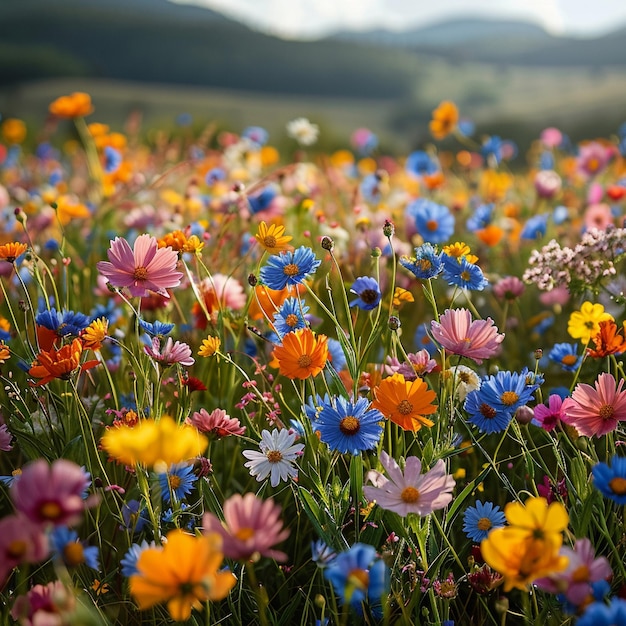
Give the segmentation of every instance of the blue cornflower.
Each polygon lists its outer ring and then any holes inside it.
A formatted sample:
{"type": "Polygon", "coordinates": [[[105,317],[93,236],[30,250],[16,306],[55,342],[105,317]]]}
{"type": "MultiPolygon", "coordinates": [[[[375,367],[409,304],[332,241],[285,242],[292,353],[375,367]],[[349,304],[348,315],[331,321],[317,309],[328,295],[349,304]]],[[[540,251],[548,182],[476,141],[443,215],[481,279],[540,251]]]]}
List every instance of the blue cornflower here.
{"type": "Polygon", "coordinates": [[[551,360],[561,365],[563,370],[571,372],[576,371],[582,362],[582,355],[577,354],[578,344],[563,343],[559,343],[554,345],[548,355],[551,360]]]}
{"type": "Polygon", "coordinates": [[[476,128],[475,124],[471,119],[465,118],[461,118],[457,125],[457,131],[462,135],[466,137],[471,137],[474,133],[476,128]]]}
{"type": "Polygon", "coordinates": [[[254,215],[269,208],[277,194],[276,189],[272,186],[267,186],[258,193],[252,196],[248,196],[248,200],[250,209],[254,215]]]}
{"type": "Polygon", "coordinates": [[[168,472],[160,473],[158,477],[162,498],[166,503],[170,503],[172,495],[176,501],[180,501],[191,492],[198,477],[194,472],[193,465],[189,465],[182,463],[169,466],[168,472]]]}
{"type": "Polygon", "coordinates": [[[145,539],[140,544],[134,543],[130,547],[124,556],[120,561],[122,575],[129,577],[139,573],[137,566],[137,562],[142,552],[146,549],[156,547],[155,542],[148,543],[145,539]]]}
{"type": "Polygon", "coordinates": [[[139,326],[144,330],[151,336],[160,336],[162,337],[168,335],[172,331],[176,324],[170,323],[165,323],[158,320],[152,323],[148,322],[144,320],[140,319],[139,322],[139,326]]]}
{"type": "Polygon", "coordinates": [[[51,544],[53,549],[68,567],[84,564],[95,570],[99,570],[99,552],[97,547],[93,546],[85,546],[79,539],[78,535],[75,531],[63,526],[57,526],[52,531],[50,537],[51,544]]]}
{"type": "Polygon", "coordinates": [[[489,204],[484,204],[480,205],[475,209],[473,214],[468,219],[466,223],[467,229],[471,232],[484,229],[491,223],[495,206],[492,202],[489,204]]]}
{"type": "Polygon", "coordinates": [[[248,126],[242,133],[242,137],[247,139],[258,147],[264,146],[267,142],[269,138],[269,134],[267,130],[261,127],[257,126],[248,126]]]}
{"type": "Polygon", "coordinates": [[[360,191],[366,201],[372,204],[377,204],[381,200],[384,187],[383,180],[379,174],[370,174],[365,176],[360,185],[360,191]]]}
{"type": "Polygon", "coordinates": [[[362,602],[371,605],[380,605],[382,595],[388,591],[390,586],[390,578],[389,571],[383,560],[376,555],[376,551],[372,546],[361,543],[356,543],[346,551],[339,553],[324,571],[325,578],[330,581],[343,604],[350,604],[358,613],[362,613],[362,602]]]}
{"type": "Polygon", "coordinates": [[[355,404],[342,397],[336,397],[334,403],[324,403],[313,426],[319,433],[321,441],[325,442],[331,450],[336,450],[342,453],[351,453],[356,455],[363,450],[373,449],[378,443],[383,430],[381,423],[385,419],[378,409],[371,409],[369,401],[365,398],[359,398],[355,404]]]}
{"type": "Polygon", "coordinates": [[[431,158],[429,154],[423,151],[418,150],[413,152],[407,157],[405,167],[406,171],[419,177],[426,175],[431,175],[436,173],[439,169],[437,162],[431,158]]]}
{"type": "Polygon", "coordinates": [[[498,165],[502,159],[503,153],[503,142],[499,136],[491,136],[482,144],[481,151],[482,155],[487,161],[492,160],[496,166],[498,165]]]}
{"type": "Polygon", "coordinates": [[[479,391],[483,400],[489,405],[494,407],[498,411],[509,412],[512,416],[519,407],[525,405],[531,400],[535,390],[538,388],[539,384],[527,384],[527,373],[521,373],[505,371],[500,371],[496,374],[491,376],[482,382],[481,387],[479,391]]]}
{"type": "Polygon", "coordinates": [[[336,339],[332,338],[328,338],[327,342],[328,352],[328,362],[337,373],[347,367],[347,360],[341,343],[336,339]]]}
{"type": "Polygon", "coordinates": [[[480,389],[469,392],[466,397],[463,408],[469,415],[468,421],[476,426],[482,432],[490,434],[504,431],[508,426],[513,416],[512,412],[501,410],[488,403],[480,394],[480,389]]]}
{"type": "Polygon", "coordinates": [[[40,311],[36,316],[35,320],[36,324],[54,332],[60,337],[69,336],[76,336],[89,325],[90,321],[89,317],[83,313],[71,311],[57,311],[54,307],[49,310],[40,311]]]}
{"type": "Polygon", "coordinates": [[[294,251],[286,251],[282,252],[278,255],[271,255],[268,259],[267,264],[260,271],[260,277],[264,284],[271,289],[281,290],[288,286],[294,286],[303,282],[309,274],[314,273],[321,263],[310,248],[301,246],[294,251]]]}
{"type": "Polygon", "coordinates": [[[626,457],[621,457],[614,455],[611,460],[611,465],[602,462],[597,464],[592,468],[593,482],[594,486],[606,497],[621,505],[626,505],[626,457]]]}
{"type": "Polygon", "coordinates": [[[378,283],[373,277],[359,277],[354,282],[350,290],[351,294],[352,293],[358,297],[350,302],[350,306],[357,306],[364,310],[372,310],[377,307],[381,300],[382,296],[378,283]]]}
{"type": "Polygon", "coordinates": [[[336,557],[338,554],[321,539],[316,541],[312,541],[311,543],[312,561],[320,568],[324,568],[330,564],[336,557]]]}
{"type": "Polygon", "coordinates": [[[415,220],[417,232],[422,236],[425,241],[433,243],[441,243],[450,239],[454,232],[455,222],[454,216],[446,206],[439,205],[429,199],[419,198],[407,206],[407,215],[415,220]]]}
{"type": "Polygon", "coordinates": [[[480,501],[476,501],[475,507],[468,507],[464,513],[464,521],[463,530],[468,537],[474,542],[479,543],[486,538],[491,529],[501,527],[505,525],[506,519],[504,514],[500,509],[500,507],[490,502],[481,503],[480,501]]]}
{"type": "Polygon", "coordinates": [[[217,182],[226,179],[226,173],[224,169],[217,167],[211,169],[206,173],[205,177],[205,181],[207,185],[212,186],[217,182]]]}
{"type": "Polygon", "coordinates": [[[149,521],[149,516],[146,508],[142,508],[141,503],[137,500],[132,499],[122,505],[122,514],[123,524],[122,528],[131,530],[136,534],[140,533],[149,521]]]}
{"type": "Polygon", "coordinates": [[[547,222],[549,217],[549,213],[542,213],[528,219],[520,234],[520,238],[530,240],[535,239],[539,239],[546,234],[547,226],[547,222]]]}
{"type": "Polygon", "coordinates": [[[459,258],[449,256],[444,254],[442,258],[443,266],[443,276],[449,285],[457,286],[468,290],[481,291],[488,285],[488,281],[485,277],[481,269],[478,265],[469,262],[464,256],[459,258]]]}
{"type": "Polygon", "coordinates": [[[581,617],[576,622],[577,626],[613,626],[626,624],[626,600],[618,598],[613,598],[608,606],[602,602],[595,602],[589,605],[581,617]]]}
{"type": "Polygon", "coordinates": [[[554,156],[551,151],[545,150],[540,156],[540,161],[539,166],[541,170],[554,170],[554,156]]]}
{"type": "Polygon", "coordinates": [[[274,327],[277,334],[281,337],[286,334],[306,327],[307,325],[304,315],[308,312],[309,308],[301,300],[291,297],[285,300],[279,310],[274,313],[274,327]]]}
{"type": "Polygon", "coordinates": [[[110,174],[114,173],[118,170],[122,162],[122,156],[120,152],[111,146],[105,146],[104,151],[104,158],[105,160],[103,168],[105,172],[110,174]]]}
{"type": "Polygon", "coordinates": [[[438,251],[438,248],[430,243],[425,243],[414,249],[415,258],[404,257],[400,257],[399,261],[402,266],[414,274],[417,279],[424,280],[436,277],[442,271],[442,253],[438,251]]]}
{"type": "Polygon", "coordinates": [[[188,504],[185,503],[181,503],[180,507],[175,514],[174,509],[170,508],[162,512],[161,516],[161,520],[163,524],[168,524],[172,523],[190,508],[188,504]]]}

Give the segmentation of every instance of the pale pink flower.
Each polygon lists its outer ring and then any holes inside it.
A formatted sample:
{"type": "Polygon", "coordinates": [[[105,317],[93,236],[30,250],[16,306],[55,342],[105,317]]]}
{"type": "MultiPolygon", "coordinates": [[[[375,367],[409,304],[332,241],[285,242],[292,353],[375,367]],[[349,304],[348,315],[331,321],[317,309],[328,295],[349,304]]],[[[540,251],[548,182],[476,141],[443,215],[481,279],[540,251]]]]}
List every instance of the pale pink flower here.
{"type": "Polygon", "coordinates": [[[252,493],[247,493],[243,496],[236,494],[225,500],[223,508],[224,520],[223,524],[213,513],[205,513],[203,517],[203,528],[205,532],[216,532],[222,536],[223,542],[222,550],[226,557],[237,560],[256,560],[263,556],[282,561],[287,560],[287,555],[280,551],[274,550],[272,546],[286,539],[290,531],[284,527],[280,516],[282,511],[280,505],[274,503],[273,499],[262,500],[252,493]]]}
{"type": "Polygon", "coordinates": [[[10,451],[12,448],[12,437],[10,433],[6,424],[2,424],[0,427],[0,451],[10,451]]]}
{"type": "Polygon", "coordinates": [[[425,348],[415,353],[407,353],[408,361],[401,363],[396,357],[387,357],[387,361],[384,367],[387,374],[391,375],[397,372],[403,375],[406,381],[410,381],[415,380],[418,376],[420,377],[433,371],[437,366],[436,360],[432,359],[429,352],[425,348]]]}
{"type": "Polygon", "coordinates": [[[624,379],[620,379],[616,386],[616,379],[610,373],[601,373],[595,383],[595,388],[587,384],[581,383],[576,386],[571,397],[564,400],[561,410],[562,414],[562,421],[574,427],[580,435],[599,437],[615,430],[619,421],[626,420],[626,391],[622,390],[624,379]]]}
{"type": "Polygon", "coordinates": [[[161,348],[161,342],[159,337],[153,337],[152,342],[150,346],[144,346],[144,352],[157,361],[169,365],[176,363],[185,366],[190,366],[196,361],[192,356],[192,351],[189,345],[178,341],[174,342],[172,338],[168,337],[165,345],[161,348]]]}
{"type": "Polygon", "coordinates": [[[504,338],[504,334],[500,334],[492,319],[480,320],[473,320],[471,312],[465,308],[459,309],[448,309],[441,316],[439,322],[431,321],[431,327],[433,338],[445,349],[454,354],[470,358],[480,365],[484,359],[492,357],[497,353],[504,338]]]}
{"type": "Polygon", "coordinates": [[[242,427],[238,419],[230,417],[225,410],[218,408],[209,413],[203,407],[200,410],[193,413],[190,417],[186,418],[185,422],[195,427],[201,432],[215,435],[219,438],[231,435],[242,435],[245,431],[245,427],[242,427]]]}
{"type": "Polygon", "coordinates": [[[562,134],[560,130],[554,127],[548,127],[541,132],[540,138],[545,147],[552,148],[558,147],[561,143],[563,138],[562,134]]]}
{"type": "Polygon", "coordinates": [[[603,580],[609,579],[612,575],[612,569],[606,557],[595,557],[595,552],[590,540],[586,538],[576,540],[573,549],[565,546],[560,549],[560,554],[567,557],[569,562],[565,570],[535,580],[533,584],[544,590],[554,594],[563,593],[569,602],[578,606],[593,600],[593,590],[591,584],[603,580]]]}
{"type": "Polygon", "coordinates": [[[421,516],[427,515],[448,505],[452,500],[451,492],[455,485],[454,479],[446,473],[445,464],[441,459],[429,470],[425,474],[421,474],[422,465],[420,459],[414,456],[407,457],[404,474],[394,459],[389,456],[386,452],[382,451],[380,455],[380,461],[390,478],[375,470],[370,470],[365,477],[375,486],[364,486],[363,492],[368,501],[375,501],[382,509],[390,510],[405,518],[410,513],[415,513],[421,516]]]}
{"type": "Polygon", "coordinates": [[[10,493],[16,509],[24,514],[32,522],[36,524],[71,525],[80,521],[83,511],[97,502],[97,498],[90,498],[86,500],[82,497],[90,483],[89,475],[78,465],[65,459],[57,459],[50,466],[44,459],[38,459],[25,466],[20,474],[12,483],[10,493]]]}
{"type": "Polygon", "coordinates": [[[12,618],[19,622],[21,626],[63,626],[70,623],[72,613],[76,607],[75,597],[62,582],[57,580],[44,585],[39,584],[34,586],[24,595],[17,597],[11,611],[12,618]]]}
{"type": "Polygon", "coordinates": [[[586,230],[596,229],[605,230],[614,224],[614,220],[611,208],[608,204],[602,203],[588,205],[583,217],[586,230]]]}
{"type": "Polygon", "coordinates": [[[204,279],[200,284],[200,288],[210,313],[220,308],[226,308],[235,311],[241,310],[245,306],[247,301],[247,297],[243,288],[239,281],[232,277],[219,273],[213,275],[209,278],[204,279]]]}
{"type": "Polygon", "coordinates": [[[505,276],[494,284],[493,289],[494,295],[500,300],[507,300],[511,301],[520,297],[525,292],[525,285],[520,279],[514,276],[505,276]]]}
{"type": "Polygon", "coordinates": [[[590,177],[595,176],[605,169],[609,162],[612,155],[610,150],[598,142],[590,142],[580,146],[577,161],[578,170],[584,175],[590,177]]]}
{"type": "Polygon", "coordinates": [[[127,288],[133,297],[146,297],[149,290],[166,297],[170,297],[166,289],[176,287],[180,284],[183,274],[177,271],[178,255],[171,247],[158,248],[157,240],[149,234],[143,234],[136,238],[132,249],[125,239],[117,237],[111,242],[111,246],[107,253],[109,261],[101,261],[97,263],[97,269],[114,287],[127,288]]]}
{"type": "Polygon", "coordinates": [[[545,306],[566,305],[570,298],[570,293],[567,287],[563,286],[557,286],[549,291],[543,292],[539,295],[539,301],[545,306]]]}
{"type": "Polygon", "coordinates": [[[21,513],[5,517],[0,520],[0,589],[13,568],[22,563],[36,563],[46,558],[49,552],[49,548],[47,536],[41,526],[33,523],[21,513]]]}

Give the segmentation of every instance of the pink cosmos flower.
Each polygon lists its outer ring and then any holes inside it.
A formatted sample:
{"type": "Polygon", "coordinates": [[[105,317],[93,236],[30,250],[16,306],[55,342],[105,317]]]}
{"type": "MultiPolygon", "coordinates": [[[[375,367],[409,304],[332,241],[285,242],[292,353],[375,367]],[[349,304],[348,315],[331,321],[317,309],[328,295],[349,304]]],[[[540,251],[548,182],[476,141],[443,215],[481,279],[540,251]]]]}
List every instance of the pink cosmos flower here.
{"type": "Polygon", "coordinates": [[[272,546],[284,540],[289,534],[289,530],[284,527],[280,518],[281,507],[271,499],[263,500],[257,497],[252,493],[247,493],[243,496],[237,494],[230,497],[224,502],[223,511],[225,520],[223,524],[213,513],[205,513],[203,517],[203,527],[205,532],[216,532],[223,537],[223,552],[226,557],[238,560],[258,560],[259,557],[264,556],[281,561],[287,560],[287,555],[283,552],[272,549],[272,546]]]}
{"type": "Polygon", "coordinates": [[[605,557],[596,558],[594,549],[589,538],[576,539],[573,549],[565,546],[561,548],[560,554],[567,557],[569,561],[565,570],[543,578],[535,579],[534,584],[550,593],[556,594],[563,593],[569,602],[577,606],[593,601],[593,590],[590,584],[603,580],[609,579],[612,574],[611,566],[605,557]]]}
{"type": "Polygon", "coordinates": [[[144,352],[157,361],[169,365],[177,363],[184,366],[191,366],[196,360],[191,356],[192,352],[189,345],[178,341],[174,342],[172,338],[168,337],[165,344],[161,349],[161,342],[159,337],[153,337],[151,346],[144,346],[144,352]]]}
{"type": "Polygon", "coordinates": [[[505,334],[500,334],[492,319],[480,320],[473,320],[470,310],[462,309],[448,309],[441,316],[439,322],[431,321],[431,328],[434,339],[444,348],[453,354],[469,357],[480,365],[484,359],[492,357],[497,353],[505,334]]]}
{"type": "Polygon", "coordinates": [[[609,162],[611,157],[611,152],[604,146],[598,142],[590,142],[580,146],[577,161],[577,166],[580,173],[586,176],[591,177],[595,176],[605,169],[609,162]]]}
{"type": "Polygon", "coordinates": [[[40,525],[35,525],[23,515],[19,513],[8,516],[0,520],[0,589],[13,568],[22,563],[36,563],[46,558],[49,552],[49,548],[47,536],[40,525]]]}
{"type": "Polygon", "coordinates": [[[245,427],[242,427],[238,419],[230,417],[225,410],[218,408],[209,413],[203,407],[200,410],[193,413],[190,417],[186,418],[185,422],[196,427],[201,432],[214,435],[219,438],[231,435],[242,435],[245,431],[245,427]]]}
{"type": "Polygon", "coordinates": [[[367,499],[375,502],[384,509],[395,512],[404,518],[410,513],[416,513],[422,517],[444,507],[451,502],[452,496],[451,492],[455,485],[454,479],[446,473],[444,461],[440,459],[435,466],[424,474],[421,474],[421,461],[415,456],[407,457],[404,474],[394,459],[389,456],[386,452],[382,451],[380,455],[380,461],[390,478],[375,470],[370,470],[365,477],[375,486],[364,486],[363,493],[367,499]]]}
{"type": "Polygon", "coordinates": [[[511,301],[520,297],[525,292],[525,285],[520,279],[514,276],[506,276],[493,285],[493,289],[494,295],[500,300],[507,300],[511,301]]]}
{"type": "Polygon", "coordinates": [[[10,493],[16,509],[24,514],[34,524],[71,525],[79,522],[84,509],[95,504],[98,498],[83,499],[83,495],[90,482],[89,476],[81,467],[70,461],[63,459],[57,459],[50,466],[44,459],[39,459],[25,466],[20,474],[11,485],[10,493]]]}
{"type": "Polygon", "coordinates": [[[534,407],[534,416],[532,423],[542,428],[548,432],[552,431],[562,419],[562,406],[563,400],[558,394],[550,394],[548,401],[548,407],[544,404],[540,404],[534,407]]]}
{"type": "Polygon", "coordinates": [[[586,230],[596,229],[605,230],[610,226],[614,224],[614,220],[611,208],[607,203],[596,203],[588,206],[583,217],[586,230]]]}
{"type": "Polygon", "coordinates": [[[570,293],[567,287],[563,286],[558,286],[548,292],[542,292],[539,296],[539,301],[545,306],[566,305],[570,298],[570,293]]]}
{"type": "Polygon", "coordinates": [[[558,147],[561,143],[563,138],[562,134],[560,130],[554,127],[548,127],[541,132],[540,138],[541,142],[548,148],[553,148],[558,147]]]}
{"type": "Polygon", "coordinates": [[[166,289],[176,287],[180,284],[183,274],[177,271],[178,255],[171,247],[158,248],[157,240],[149,234],[143,234],[136,238],[132,249],[125,239],[116,237],[107,253],[109,261],[101,261],[97,263],[97,269],[114,287],[128,288],[132,297],[146,297],[149,290],[165,297],[170,297],[166,289]]]}
{"type": "Polygon", "coordinates": [[[62,626],[68,623],[70,615],[75,608],[75,596],[58,580],[44,585],[35,585],[25,594],[17,598],[11,611],[11,616],[23,626],[62,626]]]}
{"type": "Polygon", "coordinates": [[[0,427],[0,451],[10,451],[12,448],[12,443],[11,445],[12,437],[10,433],[6,424],[2,424],[0,427]]]}
{"type": "Polygon", "coordinates": [[[429,352],[424,348],[416,353],[411,353],[407,354],[408,362],[401,363],[396,357],[387,357],[387,361],[385,365],[385,370],[387,374],[392,375],[397,372],[402,374],[407,381],[415,380],[418,376],[422,376],[431,372],[438,366],[436,360],[432,359],[429,352]]]}
{"type": "Polygon", "coordinates": [[[604,373],[599,375],[594,388],[587,384],[581,383],[576,386],[571,397],[564,400],[561,410],[562,414],[562,421],[574,427],[580,435],[599,437],[616,429],[619,421],[626,420],[626,391],[622,390],[624,379],[620,380],[616,387],[616,379],[610,373],[604,373]]]}

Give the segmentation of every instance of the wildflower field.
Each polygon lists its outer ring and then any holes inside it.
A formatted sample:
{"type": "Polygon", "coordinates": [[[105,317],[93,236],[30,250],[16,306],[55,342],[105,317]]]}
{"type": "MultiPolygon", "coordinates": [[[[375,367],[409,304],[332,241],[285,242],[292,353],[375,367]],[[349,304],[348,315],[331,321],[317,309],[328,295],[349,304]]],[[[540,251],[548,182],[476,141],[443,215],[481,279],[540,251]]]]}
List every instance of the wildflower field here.
{"type": "Polygon", "coordinates": [[[525,155],[503,137],[477,137],[451,101],[433,110],[428,146],[406,155],[383,154],[373,131],[359,127],[335,153],[316,149],[319,128],[306,118],[285,121],[289,140],[277,149],[263,127],[249,127],[238,133],[185,125],[146,134],[130,122],[123,133],[98,121],[97,106],[86,93],[72,93],[50,103],[49,115],[36,130],[15,117],[0,122],[0,377],[0,623],[38,626],[109,624],[345,625],[350,624],[501,625],[626,624],[626,399],[625,378],[626,128],[576,144],[557,128],[546,128],[525,155]]]}

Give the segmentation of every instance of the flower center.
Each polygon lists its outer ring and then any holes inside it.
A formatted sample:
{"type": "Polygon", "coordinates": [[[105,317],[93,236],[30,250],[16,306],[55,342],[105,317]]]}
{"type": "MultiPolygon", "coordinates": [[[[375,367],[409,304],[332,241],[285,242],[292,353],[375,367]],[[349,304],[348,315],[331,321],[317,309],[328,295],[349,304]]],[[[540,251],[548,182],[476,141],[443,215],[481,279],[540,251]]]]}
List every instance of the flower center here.
{"type": "Polygon", "coordinates": [[[501,396],[501,400],[504,405],[510,406],[514,404],[519,400],[519,396],[516,392],[510,391],[505,391],[501,396]]]}
{"type": "Polygon", "coordinates": [[[605,404],[600,407],[599,412],[599,416],[604,420],[610,419],[613,415],[614,413],[614,409],[613,405],[605,404]]]}
{"type": "Polygon", "coordinates": [[[83,547],[80,542],[72,541],[65,545],[63,549],[63,553],[64,559],[67,564],[71,566],[75,566],[81,564],[85,562],[84,553],[83,547]]]}
{"type": "Polygon", "coordinates": [[[253,528],[249,527],[243,527],[239,529],[234,534],[235,538],[241,541],[246,541],[250,539],[254,536],[255,532],[253,528]]]}
{"type": "Polygon", "coordinates": [[[422,271],[427,271],[431,269],[432,265],[431,261],[427,259],[420,259],[419,262],[419,266],[422,271]]]}
{"type": "Polygon", "coordinates": [[[49,501],[41,504],[39,511],[40,516],[44,519],[49,520],[54,520],[58,519],[61,515],[62,511],[61,506],[57,502],[53,501],[49,501]]]}
{"type": "Polygon", "coordinates": [[[618,495],[622,495],[626,494],[626,478],[622,477],[615,477],[609,481],[609,487],[614,493],[618,495]]]}
{"type": "Polygon", "coordinates": [[[436,231],[438,227],[438,222],[435,220],[429,220],[426,222],[426,226],[429,231],[436,231]]]}
{"type": "Polygon", "coordinates": [[[285,319],[285,323],[290,327],[294,327],[298,324],[299,320],[298,316],[292,313],[287,315],[285,319]]]}
{"type": "Polygon", "coordinates": [[[397,408],[398,412],[402,415],[410,415],[413,410],[413,406],[408,400],[404,399],[397,405],[397,408]]]}
{"type": "Polygon", "coordinates": [[[297,363],[300,368],[306,368],[310,367],[312,363],[312,359],[310,355],[306,354],[305,354],[303,355],[302,355],[298,358],[297,363]]]}
{"type": "Polygon", "coordinates": [[[169,478],[170,487],[173,491],[174,490],[178,489],[181,485],[181,480],[180,476],[176,475],[170,475],[169,478]]]}
{"type": "Polygon", "coordinates": [[[494,408],[484,402],[479,408],[479,412],[487,419],[491,419],[496,418],[497,412],[494,408]]]}
{"type": "Polygon", "coordinates": [[[462,383],[469,384],[471,381],[471,377],[469,373],[467,372],[459,372],[458,375],[459,379],[462,383]]]}
{"type": "Polygon", "coordinates": [[[283,456],[281,452],[277,450],[271,450],[266,453],[267,460],[271,463],[276,463],[280,462],[283,458],[283,456]]]}
{"type": "Polygon", "coordinates": [[[414,503],[418,501],[420,494],[418,490],[412,486],[408,486],[403,489],[400,495],[402,501],[408,504],[414,503]]]}
{"type": "Polygon", "coordinates": [[[28,545],[26,541],[22,540],[15,540],[7,545],[6,555],[10,558],[17,560],[21,560],[21,559],[26,553],[28,545]]]}
{"type": "Polygon", "coordinates": [[[298,265],[292,263],[285,266],[284,265],[283,272],[284,274],[291,277],[296,275],[300,272],[298,265]]]}
{"type": "Polygon", "coordinates": [[[593,321],[589,320],[583,323],[584,326],[589,329],[593,329],[595,327],[595,323],[593,321]]]}
{"type": "Polygon", "coordinates": [[[572,354],[569,354],[564,356],[561,360],[562,364],[569,366],[573,365],[577,362],[578,358],[577,356],[572,354]]]}
{"type": "Polygon", "coordinates": [[[267,235],[264,239],[263,242],[265,247],[269,248],[273,248],[277,245],[277,241],[275,237],[271,235],[267,235]]]}
{"type": "Polygon", "coordinates": [[[352,586],[362,590],[366,590],[369,584],[369,574],[366,570],[358,569],[353,569],[349,574],[347,578],[348,584],[352,586]]]}
{"type": "Polygon", "coordinates": [[[576,569],[572,574],[572,582],[576,583],[580,583],[589,581],[590,573],[588,566],[583,564],[576,569]]]}
{"type": "Polygon", "coordinates": [[[492,523],[490,519],[486,517],[483,517],[478,520],[477,525],[478,529],[482,531],[486,531],[491,529],[492,527],[492,523]]]}
{"type": "Polygon", "coordinates": [[[133,275],[134,279],[140,281],[145,281],[148,277],[148,271],[145,267],[141,266],[136,268],[135,269],[133,275]]]}
{"type": "Polygon", "coordinates": [[[469,272],[465,270],[461,272],[460,276],[463,281],[468,282],[471,278],[471,276],[469,272]]]}
{"type": "Polygon", "coordinates": [[[347,416],[342,418],[339,424],[339,428],[341,432],[345,435],[355,435],[360,429],[360,423],[359,419],[353,416],[347,416]]]}
{"type": "Polygon", "coordinates": [[[359,296],[361,300],[367,304],[371,304],[376,302],[378,298],[378,292],[372,289],[366,289],[361,292],[359,296]]]}

